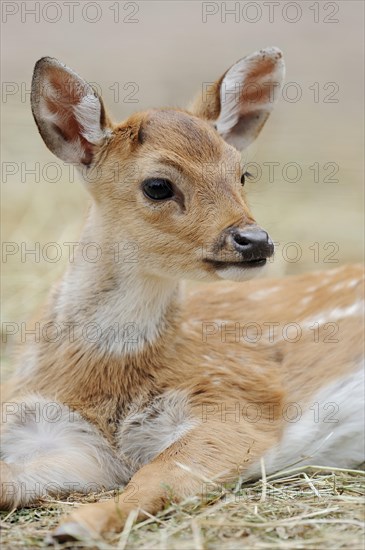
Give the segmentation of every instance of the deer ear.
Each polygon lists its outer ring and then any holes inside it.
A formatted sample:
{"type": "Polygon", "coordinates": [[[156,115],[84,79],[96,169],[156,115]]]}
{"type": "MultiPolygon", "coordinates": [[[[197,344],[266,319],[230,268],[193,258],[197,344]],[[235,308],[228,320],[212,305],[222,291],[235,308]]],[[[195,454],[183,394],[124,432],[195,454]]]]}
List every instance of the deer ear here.
{"type": "Polygon", "coordinates": [[[101,99],[95,92],[91,86],[70,69],[53,58],[45,57],[37,62],[34,69],[31,92],[31,103],[33,115],[41,135],[48,148],[62,160],[83,165],[91,165],[97,145],[101,144],[111,132],[112,124],[107,116],[101,99]]]}
{"type": "Polygon", "coordinates": [[[272,47],[257,52],[238,61],[216,82],[205,87],[190,108],[193,114],[210,121],[214,122],[217,130],[228,143],[241,150],[247,147],[259,134],[280,94],[285,74],[285,67],[281,52],[278,48],[272,47]]]}

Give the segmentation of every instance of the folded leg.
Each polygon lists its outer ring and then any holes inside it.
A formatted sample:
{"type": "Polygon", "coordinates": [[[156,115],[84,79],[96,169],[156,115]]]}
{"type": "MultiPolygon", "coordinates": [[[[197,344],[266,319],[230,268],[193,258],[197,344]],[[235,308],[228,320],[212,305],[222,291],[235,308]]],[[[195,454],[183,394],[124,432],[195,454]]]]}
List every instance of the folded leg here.
{"type": "Polygon", "coordinates": [[[76,539],[85,536],[96,536],[109,531],[120,531],[131,511],[138,510],[137,520],[146,519],[146,513],[156,514],[171,500],[179,501],[193,494],[206,494],[207,488],[212,486],[210,480],[225,481],[234,479],[245,468],[262,455],[266,447],[273,443],[272,436],[267,433],[256,430],[256,440],[253,448],[253,426],[245,426],[240,423],[223,423],[220,421],[201,424],[173,444],[150,463],[142,467],[133,477],[123,492],[110,501],[82,506],[64,520],[54,533],[54,538],[60,541],[76,539]]]}
{"type": "Polygon", "coordinates": [[[15,402],[3,404],[3,418],[1,442],[2,449],[0,505],[3,510],[29,504],[44,496],[66,494],[75,491],[84,493],[114,488],[128,480],[129,476],[124,465],[107,442],[96,428],[66,406],[33,394],[15,402]]]}

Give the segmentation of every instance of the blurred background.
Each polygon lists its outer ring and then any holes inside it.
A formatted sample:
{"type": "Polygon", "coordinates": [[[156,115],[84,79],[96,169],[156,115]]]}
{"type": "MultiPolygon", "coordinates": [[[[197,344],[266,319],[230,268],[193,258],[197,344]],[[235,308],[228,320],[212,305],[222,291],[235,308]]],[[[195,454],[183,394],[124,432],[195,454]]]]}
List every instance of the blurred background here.
{"type": "Polygon", "coordinates": [[[287,68],[286,84],[282,98],[257,141],[244,155],[255,177],[247,186],[249,201],[258,222],[269,231],[277,246],[275,261],[270,266],[268,274],[282,276],[319,269],[327,269],[349,262],[358,262],[363,260],[363,168],[364,154],[363,131],[363,1],[313,2],[210,2],[186,1],[90,2],[81,0],[77,2],[2,2],[2,145],[2,230],[3,248],[2,289],[2,321],[17,322],[28,320],[67,265],[67,254],[53,261],[51,250],[43,254],[45,243],[77,242],[89,197],[75,174],[52,155],[42,142],[32,117],[29,101],[30,82],[35,61],[45,55],[57,57],[99,88],[114,120],[122,120],[136,110],[162,106],[185,106],[206,82],[214,81],[236,60],[262,47],[275,45],[283,50],[287,68]],[[25,254],[26,250],[37,250],[36,255],[25,254]]]}

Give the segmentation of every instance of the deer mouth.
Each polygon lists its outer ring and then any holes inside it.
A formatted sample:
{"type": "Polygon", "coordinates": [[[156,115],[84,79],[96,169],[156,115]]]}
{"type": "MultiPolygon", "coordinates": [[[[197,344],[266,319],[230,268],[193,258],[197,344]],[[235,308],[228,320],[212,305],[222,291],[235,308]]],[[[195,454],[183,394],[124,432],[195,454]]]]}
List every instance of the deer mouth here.
{"type": "Polygon", "coordinates": [[[224,269],[233,267],[240,268],[255,268],[262,267],[267,263],[267,258],[256,258],[256,259],[231,262],[232,261],[221,261],[205,259],[206,264],[207,263],[216,269],[224,269]]]}

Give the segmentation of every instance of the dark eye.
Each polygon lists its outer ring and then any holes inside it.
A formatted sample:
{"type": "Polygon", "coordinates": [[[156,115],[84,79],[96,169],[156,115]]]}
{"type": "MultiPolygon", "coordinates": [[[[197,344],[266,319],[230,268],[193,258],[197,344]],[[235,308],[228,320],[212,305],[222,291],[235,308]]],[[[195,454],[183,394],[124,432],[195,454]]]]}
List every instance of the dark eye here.
{"type": "Polygon", "coordinates": [[[171,182],[165,179],[150,178],[144,181],[142,185],[143,192],[148,198],[156,201],[169,199],[174,195],[171,182]]]}
{"type": "Polygon", "coordinates": [[[246,173],[242,174],[241,178],[241,182],[242,186],[244,186],[246,181],[246,178],[252,177],[250,176],[252,175],[248,172],[244,172],[246,173]]]}

